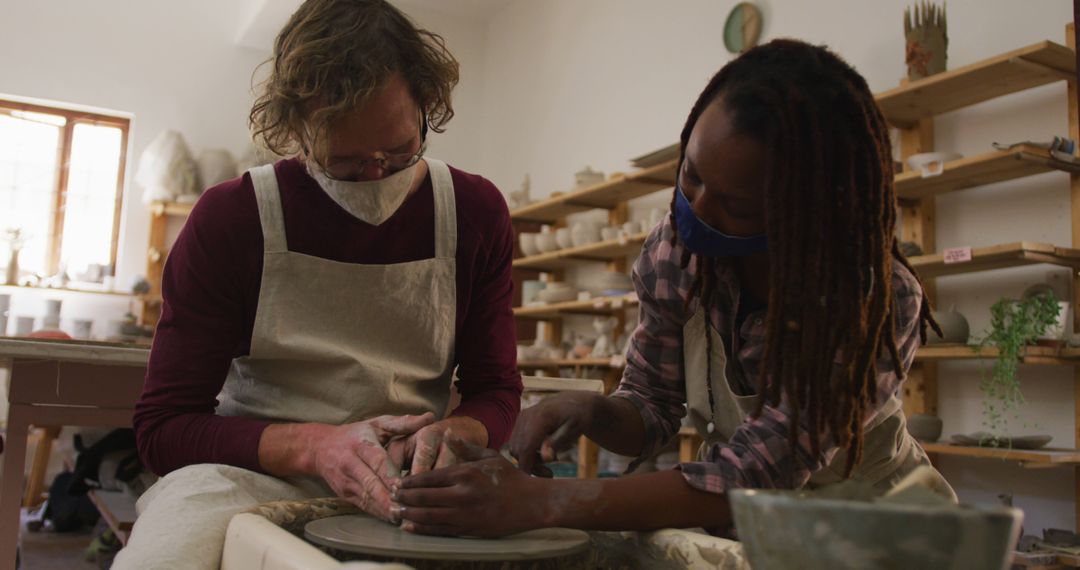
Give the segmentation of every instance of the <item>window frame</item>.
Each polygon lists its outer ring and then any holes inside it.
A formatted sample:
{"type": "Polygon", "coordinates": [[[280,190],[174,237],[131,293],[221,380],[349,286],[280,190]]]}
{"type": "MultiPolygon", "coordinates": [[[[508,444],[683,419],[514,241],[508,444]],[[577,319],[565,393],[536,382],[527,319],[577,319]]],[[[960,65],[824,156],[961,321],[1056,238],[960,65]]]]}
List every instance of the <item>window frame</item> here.
{"type": "Polygon", "coordinates": [[[115,197],[113,226],[111,230],[110,267],[116,272],[128,148],[131,118],[32,103],[21,102],[0,97],[0,114],[11,115],[13,111],[32,112],[64,117],[66,121],[61,131],[60,144],[57,150],[58,165],[50,233],[48,242],[46,263],[47,273],[51,275],[58,272],[62,245],[64,221],[66,207],[70,165],[74,128],[76,124],[84,124],[115,127],[121,130],[121,143],[115,197]]]}

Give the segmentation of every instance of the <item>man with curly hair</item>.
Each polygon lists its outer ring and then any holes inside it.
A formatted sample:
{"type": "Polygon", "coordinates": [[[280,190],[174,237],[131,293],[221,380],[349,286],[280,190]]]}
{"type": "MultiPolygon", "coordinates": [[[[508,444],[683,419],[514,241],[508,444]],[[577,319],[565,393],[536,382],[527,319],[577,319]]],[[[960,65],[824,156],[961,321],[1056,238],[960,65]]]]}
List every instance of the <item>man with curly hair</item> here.
{"type": "Polygon", "coordinates": [[[458,65],[439,36],[418,28],[385,0],[307,0],[277,36],[269,76],[249,118],[254,133],[272,152],[292,156],[207,190],[194,209],[167,261],[162,287],[163,309],[134,423],[142,462],[163,478],[139,500],[140,515],[129,544],[118,556],[114,568],[201,568],[219,565],[226,527],[232,515],[264,502],[336,495],[387,521],[396,519],[389,495],[405,467],[418,474],[457,461],[444,442],[448,433],[480,446],[498,448],[506,441],[518,413],[521,379],[516,370],[511,271],[513,235],[505,202],[493,183],[424,156],[427,132],[441,132],[453,115],[450,94],[458,79],[458,65]],[[462,403],[448,414],[454,374],[462,403]]]}

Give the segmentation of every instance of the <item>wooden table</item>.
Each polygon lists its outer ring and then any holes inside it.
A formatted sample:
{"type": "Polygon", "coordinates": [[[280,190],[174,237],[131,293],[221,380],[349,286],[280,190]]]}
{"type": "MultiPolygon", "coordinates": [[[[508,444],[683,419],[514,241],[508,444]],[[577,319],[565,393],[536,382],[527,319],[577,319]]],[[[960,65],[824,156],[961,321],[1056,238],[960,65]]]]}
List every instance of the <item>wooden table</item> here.
{"type": "MultiPolygon", "coordinates": [[[[134,405],[142,389],[149,348],[130,345],[63,341],[0,339],[0,366],[10,371],[8,395],[9,407],[5,447],[3,451],[3,477],[0,481],[0,570],[10,570],[15,568],[24,480],[25,456],[30,426],[60,427],[65,425],[131,427],[134,405]]],[[[39,449],[34,463],[47,462],[47,450],[39,449]]]]}

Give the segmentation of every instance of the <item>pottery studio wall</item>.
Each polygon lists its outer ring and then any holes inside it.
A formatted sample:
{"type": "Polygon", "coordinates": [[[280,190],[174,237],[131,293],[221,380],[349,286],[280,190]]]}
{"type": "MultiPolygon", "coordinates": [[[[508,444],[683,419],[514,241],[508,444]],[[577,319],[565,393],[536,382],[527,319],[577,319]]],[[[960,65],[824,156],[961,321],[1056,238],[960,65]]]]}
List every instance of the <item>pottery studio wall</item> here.
{"type": "MultiPolygon", "coordinates": [[[[7,2],[0,23],[0,96],[16,96],[115,111],[132,116],[116,282],[119,289],[127,290],[137,275],[145,274],[149,214],[141,199],[142,189],[131,181],[143,150],[154,137],[168,128],[181,131],[194,155],[206,148],[225,148],[238,157],[247,151],[250,139],[246,120],[252,99],[250,88],[255,67],[269,56],[274,36],[300,0],[191,0],[183,2],[153,2],[56,0],[47,2],[7,2]]],[[[464,65],[456,100],[458,112],[454,131],[438,137],[431,145],[433,154],[467,167],[475,167],[479,146],[468,139],[477,132],[467,125],[480,111],[474,101],[480,88],[480,53],[483,37],[479,24],[450,14],[434,13],[412,6],[409,14],[443,34],[464,65]]],[[[128,307],[125,299],[75,294],[19,292],[13,301],[13,313],[44,315],[44,297],[64,297],[64,329],[73,318],[96,318],[95,333],[103,332],[105,319],[119,318],[128,307]]],[[[170,226],[171,239],[179,230],[179,221],[170,226]]]]}
{"type": "MultiPolygon", "coordinates": [[[[531,175],[534,198],[572,187],[572,174],[586,164],[605,172],[629,170],[628,158],[676,141],[689,108],[711,74],[730,58],[722,43],[721,26],[734,1],[682,0],[673,3],[650,0],[549,0],[538,2],[517,0],[496,13],[489,24],[486,58],[481,172],[506,191],[516,189],[527,172],[531,175]]],[[[874,92],[894,87],[905,73],[901,12],[910,2],[899,0],[868,2],[830,0],[811,3],[773,0],[757,2],[766,14],[764,39],[789,36],[826,44],[848,59],[868,80],[874,92]]],[[[1067,175],[1054,173],[938,198],[938,247],[981,246],[1028,239],[1068,245],[1071,240],[1067,175]]],[[[1008,0],[949,0],[948,7],[950,69],[1046,39],[1064,44],[1064,25],[1072,19],[1071,2],[1016,2],[1008,0]]],[[[936,148],[970,154],[988,151],[992,141],[1044,140],[1067,132],[1065,85],[1060,83],[945,115],[937,121],[936,148]]],[[[1071,469],[1021,470],[997,462],[942,458],[939,464],[964,500],[992,504],[1001,492],[1014,492],[1016,504],[1027,512],[1027,528],[1075,528],[1073,474],[1071,469]]],[[[1072,371],[1065,367],[1022,367],[1021,376],[1027,401],[1021,414],[1031,426],[1014,426],[1017,433],[1051,433],[1057,446],[1074,447],[1072,371]]],[[[973,333],[984,330],[989,322],[988,308],[1000,295],[1018,296],[1027,285],[1047,279],[1048,272],[1064,282],[1068,274],[1041,267],[939,279],[940,305],[954,305],[970,319],[973,333]]],[[[978,365],[951,363],[941,366],[940,409],[946,435],[982,429],[978,365]]],[[[643,200],[635,209],[668,202],[668,194],[643,200]]],[[[569,276],[587,282],[591,275],[569,276]]]]}

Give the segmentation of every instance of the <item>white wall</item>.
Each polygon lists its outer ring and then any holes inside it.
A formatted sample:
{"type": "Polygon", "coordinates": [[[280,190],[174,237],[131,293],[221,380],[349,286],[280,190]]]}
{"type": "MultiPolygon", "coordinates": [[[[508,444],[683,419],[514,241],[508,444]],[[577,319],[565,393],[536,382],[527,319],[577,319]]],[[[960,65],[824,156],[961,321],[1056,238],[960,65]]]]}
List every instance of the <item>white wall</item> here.
{"type": "MultiPolygon", "coordinates": [[[[605,172],[629,170],[628,158],[676,141],[690,106],[711,75],[730,59],[722,44],[722,22],[735,1],[691,0],[660,2],[649,0],[548,0],[540,2],[517,0],[495,15],[488,26],[484,127],[481,171],[505,190],[516,189],[525,173],[531,174],[534,198],[569,189],[573,172],[587,164],[605,172]]],[[[859,69],[876,92],[894,87],[904,74],[902,16],[907,0],[797,2],[774,0],[760,2],[766,14],[765,39],[788,36],[828,45],[859,69]]],[[[1070,244],[1067,176],[1049,174],[939,198],[938,247],[976,246],[1022,240],[1070,244]]],[[[950,32],[949,65],[953,68],[1046,39],[1064,43],[1064,25],[1072,17],[1070,2],[1014,2],[1006,0],[954,0],[947,3],[950,32]]],[[[1041,140],[1067,132],[1065,86],[1060,83],[943,116],[937,121],[937,148],[972,154],[988,151],[992,141],[1041,140]]],[[[995,502],[998,492],[1014,491],[1016,504],[1027,511],[1027,528],[1037,531],[1045,527],[1075,528],[1073,470],[1021,470],[1001,463],[942,458],[941,465],[964,501],[995,502]]],[[[1020,426],[1017,433],[1048,432],[1061,447],[1074,447],[1072,371],[1064,367],[1024,367],[1021,373],[1027,402],[1021,414],[1032,426],[1020,426]]],[[[954,304],[970,318],[973,332],[983,331],[989,322],[988,306],[1001,295],[1018,295],[1029,284],[1046,279],[1047,267],[941,279],[939,288],[941,305],[954,304]]],[[[942,366],[940,405],[946,434],[981,430],[978,367],[952,363],[942,366]]],[[[642,202],[665,204],[669,197],[665,192],[642,202]]],[[[588,270],[569,274],[572,279],[589,280],[588,270]]]]}
{"type": "MultiPolygon", "coordinates": [[[[273,36],[292,11],[271,5],[270,33],[247,33],[253,18],[266,10],[265,0],[191,0],[183,2],[104,0],[89,3],[76,0],[51,0],[47,2],[6,2],[0,30],[0,94],[116,111],[133,116],[118,256],[117,287],[126,291],[136,276],[145,274],[149,215],[141,200],[142,189],[132,182],[139,158],[148,143],[164,129],[181,131],[195,155],[204,148],[226,148],[239,157],[249,148],[247,117],[253,97],[251,86],[255,67],[270,55],[273,36]]],[[[462,80],[455,96],[458,114],[447,133],[432,137],[431,153],[463,167],[476,167],[479,155],[479,125],[483,35],[481,23],[452,14],[436,12],[424,5],[413,5],[408,11],[424,25],[443,35],[462,64],[462,80]]],[[[47,293],[65,299],[63,328],[68,329],[72,318],[96,318],[95,334],[103,334],[106,319],[121,317],[127,305],[113,298],[47,293]]],[[[43,293],[16,293],[12,313],[43,315],[43,293]]],[[[175,237],[180,225],[174,222],[168,234],[175,237]]]]}

